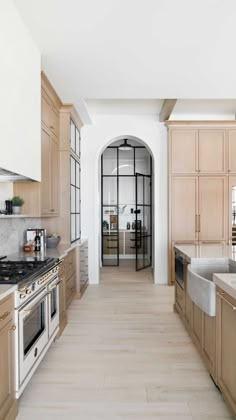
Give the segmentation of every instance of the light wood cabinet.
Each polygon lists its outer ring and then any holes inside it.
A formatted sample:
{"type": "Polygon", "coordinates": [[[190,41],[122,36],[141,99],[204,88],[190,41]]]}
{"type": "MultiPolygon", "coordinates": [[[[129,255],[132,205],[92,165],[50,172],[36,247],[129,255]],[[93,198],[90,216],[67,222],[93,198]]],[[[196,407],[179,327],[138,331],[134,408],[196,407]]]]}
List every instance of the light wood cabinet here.
{"type": "Polygon", "coordinates": [[[202,355],[204,359],[210,373],[214,380],[216,380],[216,317],[211,317],[207,315],[207,314],[203,312],[202,319],[202,326],[203,330],[202,339],[202,355]]]}
{"type": "Polygon", "coordinates": [[[13,295],[11,295],[6,298],[0,302],[0,379],[0,419],[11,418],[15,418],[17,414],[18,408],[18,404],[14,397],[15,381],[14,343],[15,337],[15,327],[13,323],[13,295]]]}
{"type": "Polygon", "coordinates": [[[41,182],[23,183],[14,183],[14,195],[19,195],[25,200],[21,213],[37,217],[50,217],[59,215],[59,181],[60,177],[59,164],[59,110],[62,105],[60,100],[44,74],[43,73],[41,79],[42,83],[41,96],[42,112],[41,116],[42,120],[41,125],[41,182]]]}
{"type": "Polygon", "coordinates": [[[210,173],[218,174],[226,172],[226,134],[225,130],[217,129],[199,129],[198,140],[198,157],[199,155],[198,164],[198,169],[200,174],[212,174],[210,173]]]}
{"type": "Polygon", "coordinates": [[[201,352],[202,345],[203,325],[203,321],[202,316],[203,318],[203,313],[201,309],[195,304],[193,302],[193,306],[192,325],[192,331],[193,339],[196,345],[201,352]]]}
{"type": "Polygon", "coordinates": [[[199,195],[198,224],[199,240],[208,241],[224,241],[226,238],[227,202],[227,186],[225,177],[199,177],[199,195]]]}
{"type": "Polygon", "coordinates": [[[178,240],[179,241],[192,241],[197,240],[198,235],[197,230],[197,224],[198,191],[198,181],[197,177],[172,177],[172,184],[171,188],[172,192],[171,201],[171,223],[172,241],[178,240]]]}
{"type": "Polygon", "coordinates": [[[67,324],[66,302],[66,282],[65,267],[65,263],[63,259],[60,263],[59,268],[59,277],[60,281],[59,286],[59,332],[59,336],[61,335],[64,329],[67,324]]]}
{"type": "Polygon", "coordinates": [[[198,171],[198,133],[196,129],[173,129],[171,133],[171,159],[170,163],[172,170],[172,174],[196,174],[198,171]]]}
{"type": "Polygon", "coordinates": [[[193,330],[192,329],[193,319],[193,303],[186,290],[185,292],[185,323],[188,330],[189,331],[193,330]]]}
{"type": "Polygon", "coordinates": [[[228,172],[232,173],[236,173],[236,158],[235,160],[236,152],[236,128],[235,130],[231,129],[233,130],[229,130],[228,139],[228,172]]]}
{"type": "Polygon", "coordinates": [[[75,249],[72,249],[67,255],[64,260],[65,268],[65,278],[66,298],[66,308],[68,308],[75,295],[76,291],[76,258],[75,249]]]}
{"type": "Polygon", "coordinates": [[[218,288],[217,295],[217,382],[222,392],[233,410],[234,414],[236,414],[236,339],[236,300],[231,297],[226,293],[219,289],[218,288]]]}

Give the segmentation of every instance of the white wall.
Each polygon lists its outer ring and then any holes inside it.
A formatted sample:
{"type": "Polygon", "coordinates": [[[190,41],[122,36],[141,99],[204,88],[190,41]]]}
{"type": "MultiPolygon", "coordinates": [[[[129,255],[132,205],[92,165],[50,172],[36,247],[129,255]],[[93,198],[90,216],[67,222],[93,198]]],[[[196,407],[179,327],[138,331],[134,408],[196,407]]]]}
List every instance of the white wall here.
{"type": "Polygon", "coordinates": [[[41,67],[40,58],[40,54],[30,35],[28,30],[19,16],[12,0],[4,0],[0,2],[0,48],[1,54],[0,79],[0,167],[4,168],[31,178],[37,180],[41,180],[41,157],[40,122],[41,118],[40,77],[41,67]]]}
{"type": "Polygon", "coordinates": [[[154,252],[154,258],[155,282],[161,284],[166,284],[168,279],[168,228],[167,167],[167,131],[164,125],[157,122],[155,117],[141,116],[105,116],[96,119],[93,125],[82,128],[82,196],[82,236],[89,238],[89,273],[90,283],[99,283],[100,241],[100,193],[99,158],[102,151],[115,139],[120,136],[134,136],[143,141],[154,157],[154,192],[155,196],[154,209],[155,213],[154,228],[155,247],[154,252]]]}

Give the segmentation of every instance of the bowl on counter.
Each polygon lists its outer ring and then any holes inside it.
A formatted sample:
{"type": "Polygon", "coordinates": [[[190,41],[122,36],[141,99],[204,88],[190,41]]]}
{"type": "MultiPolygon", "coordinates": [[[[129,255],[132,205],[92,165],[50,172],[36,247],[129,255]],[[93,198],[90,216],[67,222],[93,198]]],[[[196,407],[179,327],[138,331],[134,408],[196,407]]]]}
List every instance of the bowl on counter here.
{"type": "Polygon", "coordinates": [[[56,237],[52,236],[48,236],[46,239],[46,247],[49,248],[56,248],[58,245],[61,239],[61,237],[59,236],[56,237]]]}

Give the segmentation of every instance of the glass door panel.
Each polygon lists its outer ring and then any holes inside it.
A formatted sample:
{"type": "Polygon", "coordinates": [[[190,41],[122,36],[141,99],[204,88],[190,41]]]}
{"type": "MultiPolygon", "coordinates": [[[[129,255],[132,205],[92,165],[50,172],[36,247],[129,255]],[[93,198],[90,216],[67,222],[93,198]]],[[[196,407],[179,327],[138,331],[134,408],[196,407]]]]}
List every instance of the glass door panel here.
{"type": "Polygon", "coordinates": [[[148,267],[151,265],[152,253],[152,221],[151,214],[152,210],[151,203],[151,177],[147,175],[136,174],[136,205],[135,209],[136,217],[135,227],[136,245],[136,270],[138,271],[148,267]]]}

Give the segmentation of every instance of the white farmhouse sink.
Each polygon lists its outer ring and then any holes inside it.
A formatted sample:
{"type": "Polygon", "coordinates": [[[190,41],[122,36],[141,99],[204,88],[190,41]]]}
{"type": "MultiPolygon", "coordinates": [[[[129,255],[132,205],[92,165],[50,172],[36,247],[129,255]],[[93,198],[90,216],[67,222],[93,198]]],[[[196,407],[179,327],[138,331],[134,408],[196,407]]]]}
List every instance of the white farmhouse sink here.
{"type": "Polygon", "coordinates": [[[194,303],[207,314],[210,316],[216,316],[216,287],[213,281],[213,273],[223,273],[236,272],[236,266],[231,265],[223,263],[219,264],[215,263],[209,264],[194,264],[188,265],[187,290],[187,292],[191,298],[194,303]]]}

